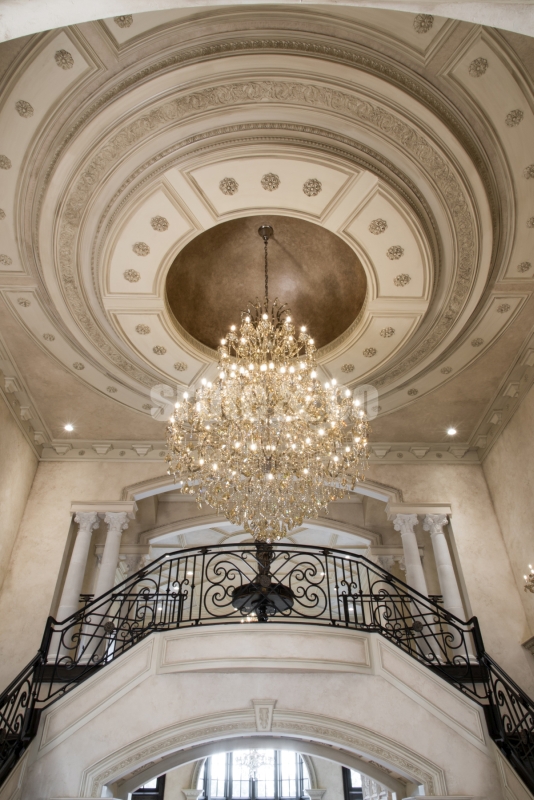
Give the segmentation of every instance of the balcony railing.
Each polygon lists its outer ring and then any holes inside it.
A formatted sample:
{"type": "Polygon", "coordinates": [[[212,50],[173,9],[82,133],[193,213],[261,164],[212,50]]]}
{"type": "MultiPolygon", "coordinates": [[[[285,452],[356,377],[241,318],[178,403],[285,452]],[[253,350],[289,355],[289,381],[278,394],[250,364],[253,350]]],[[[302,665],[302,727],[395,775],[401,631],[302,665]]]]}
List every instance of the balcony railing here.
{"type": "Polygon", "coordinates": [[[484,707],[490,733],[528,787],[534,791],[534,704],[485,652],[476,617],[464,622],[362,556],[328,548],[279,544],[242,544],[194,548],[167,554],[133,575],[106,594],[87,603],[80,611],[60,622],[49,617],[39,652],[0,697],[0,782],[5,778],[34,736],[41,710],[152,633],[188,627],[252,622],[263,625],[273,619],[278,623],[330,626],[380,634],[484,707]]]}

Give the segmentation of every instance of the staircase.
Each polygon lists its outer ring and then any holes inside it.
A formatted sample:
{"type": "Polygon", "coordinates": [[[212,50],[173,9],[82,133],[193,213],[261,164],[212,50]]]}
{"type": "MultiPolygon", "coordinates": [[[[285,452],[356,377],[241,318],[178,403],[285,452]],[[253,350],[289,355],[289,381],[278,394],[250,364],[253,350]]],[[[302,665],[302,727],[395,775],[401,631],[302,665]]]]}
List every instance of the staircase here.
{"type": "Polygon", "coordinates": [[[534,793],[534,703],[500,668],[485,651],[477,618],[464,622],[362,556],[328,548],[258,543],[194,548],[164,555],[102,596],[87,602],[81,610],[61,622],[49,617],[39,652],[0,696],[0,783],[5,780],[36,734],[40,713],[63,695],[154,632],[187,627],[252,622],[260,624],[278,623],[337,627],[380,634],[484,708],[489,733],[527,787],[534,793]]]}

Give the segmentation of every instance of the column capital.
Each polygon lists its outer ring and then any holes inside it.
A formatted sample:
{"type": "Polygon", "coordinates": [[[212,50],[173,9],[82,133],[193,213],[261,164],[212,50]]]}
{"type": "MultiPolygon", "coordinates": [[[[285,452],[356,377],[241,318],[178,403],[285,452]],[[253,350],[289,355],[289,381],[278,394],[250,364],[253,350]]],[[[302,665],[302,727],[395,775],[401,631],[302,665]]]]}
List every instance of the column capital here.
{"type": "Polygon", "coordinates": [[[445,514],[426,514],[423,525],[424,530],[429,531],[432,537],[433,536],[443,532],[443,528],[448,522],[448,516],[445,514]]]}
{"type": "Polygon", "coordinates": [[[400,532],[401,536],[407,533],[412,533],[413,535],[415,525],[418,523],[418,518],[417,514],[401,514],[397,513],[393,520],[394,529],[400,532]]]}
{"type": "Polygon", "coordinates": [[[392,521],[397,514],[405,514],[428,515],[443,514],[451,516],[452,512],[451,504],[445,503],[395,503],[390,501],[386,506],[386,513],[388,520],[392,521]]]}
{"type": "Polygon", "coordinates": [[[123,511],[121,512],[109,512],[105,513],[104,518],[105,523],[108,525],[108,534],[115,534],[120,536],[124,530],[128,527],[130,520],[128,513],[123,511]]]}
{"type": "Polygon", "coordinates": [[[79,530],[90,532],[98,527],[100,522],[99,515],[95,512],[79,512],[74,515],[74,520],[79,526],[79,530]]]}
{"type": "Polygon", "coordinates": [[[107,513],[118,513],[122,512],[127,513],[133,520],[137,510],[136,501],[130,500],[128,501],[73,501],[71,504],[71,514],[84,513],[91,512],[103,515],[107,513]]]}

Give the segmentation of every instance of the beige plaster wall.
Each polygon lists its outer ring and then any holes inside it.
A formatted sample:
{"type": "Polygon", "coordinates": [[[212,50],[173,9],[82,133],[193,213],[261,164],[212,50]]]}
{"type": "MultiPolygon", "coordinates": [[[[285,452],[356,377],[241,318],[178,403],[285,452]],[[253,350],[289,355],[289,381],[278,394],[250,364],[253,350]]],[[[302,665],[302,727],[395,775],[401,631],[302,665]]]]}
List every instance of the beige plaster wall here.
{"type": "MultiPolygon", "coordinates": [[[[449,502],[453,508],[451,525],[468,596],[472,611],[479,619],[486,650],[530,695],[534,697],[534,659],[521,645],[530,630],[518,587],[482,467],[478,465],[386,465],[373,465],[369,469],[368,478],[401,489],[405,503],[426,502],[449,502]]],[[[426,534],[428,548],[430,536],[426,534]]]]}
{"type": "Polygon", "coordinates": [[[0,591],[4,582],[14,544],[37,467],[38,459],[18,425],[4,399],[0,396],[0,572],[0,591]]]}
{"type": "Polygon", "coordinates": [[[534,596],[523,591],[523,576],[528,570],[528,564],[534,564],[534,494],[533,490],[534,472],[534,387],[529,393],[493,447],[483,464],[483,468],[507,548],[514,579],[523,605],[528,624],[524,633],[524,641],[534,635],[534,596]]]}
{"type": "MultiPolygon", "coordinates": [[[[36,472],[0,597],[0,647],[2,654],[0,661],[0,687],[5,687],[35,654],[39,646],[51,605],[70,527],[70,505],[73,500],[119,500],[124,486],[154,477],[162,472],[162,466],[153,462],[124,464],[99,462],[74,463],[58,462],[40,462],[36,472]]],[[[12,471],[12,457],[8,468],[12,471]]]]}

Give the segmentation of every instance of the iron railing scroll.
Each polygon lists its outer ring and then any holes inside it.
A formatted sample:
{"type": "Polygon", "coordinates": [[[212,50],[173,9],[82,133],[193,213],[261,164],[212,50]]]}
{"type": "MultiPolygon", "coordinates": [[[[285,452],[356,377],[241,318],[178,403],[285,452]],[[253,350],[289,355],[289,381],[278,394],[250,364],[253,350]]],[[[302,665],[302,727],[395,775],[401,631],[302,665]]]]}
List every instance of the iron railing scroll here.
{"type": "Polygon", "coordinates": [[[301,545],[252,543],[194,548],[166,554],[98,598],[89,600],[79,611],[63,621],[48,620],[39,653],[0,697],[0,782],[8,774],[33,737],[41,710],[154,632],[194,626],[245,623],[307,624],[345,628],[380,634],[484,707],[490,733],[530,789],[534,791],[534,704],[486,654],[476,617],[464,622],[363,556],[332,549],[301,545]]]}

